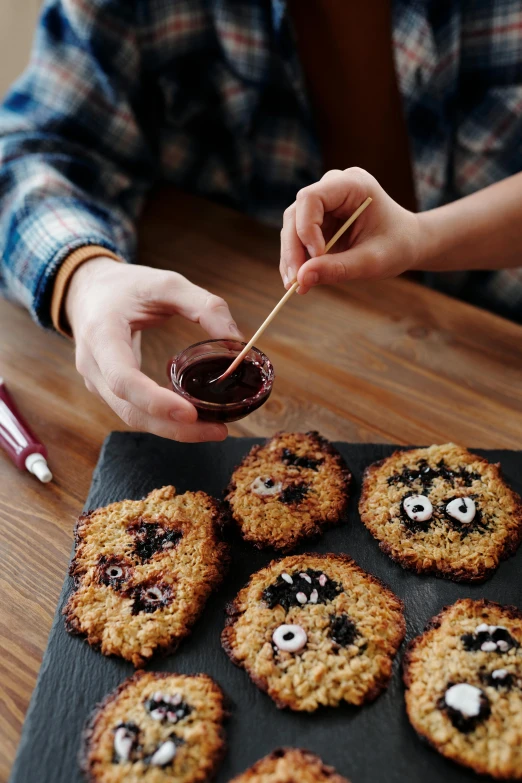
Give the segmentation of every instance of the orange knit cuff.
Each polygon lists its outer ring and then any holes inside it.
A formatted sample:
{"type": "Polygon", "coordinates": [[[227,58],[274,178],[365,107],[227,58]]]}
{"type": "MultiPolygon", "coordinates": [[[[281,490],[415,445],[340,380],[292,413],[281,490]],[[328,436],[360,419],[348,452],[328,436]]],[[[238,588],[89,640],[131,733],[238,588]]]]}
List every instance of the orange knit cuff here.
{"type": "Polygon", "coordinates": [[[93,245],[85,245],[71,252],[62,263],[55,278],[51,301],[50,315],[54,327],[61,335],[72,338],[70,327],[67,321],[64,309],[65,299],[69,284],[72,276],[79,266],[85,262],[101,256],[110,258],[116,261],[122,261],[122,259],[114,253],[101,246],[93,245]]]}

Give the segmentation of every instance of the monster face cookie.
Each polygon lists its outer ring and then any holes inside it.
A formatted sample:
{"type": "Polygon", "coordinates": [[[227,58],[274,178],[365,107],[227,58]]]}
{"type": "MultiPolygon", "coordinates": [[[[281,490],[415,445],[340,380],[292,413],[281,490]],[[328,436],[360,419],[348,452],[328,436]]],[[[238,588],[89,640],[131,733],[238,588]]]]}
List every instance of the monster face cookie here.
{"type": "Polygon", "coordinates": [[[403,638],[405,628],[401,601],[377,579],[363,571],[348,556],[307,554],[274,561],[253,576],[228,609],[228,621],[222,635],[222,644],[232,661],[247,670],[252,680],[274,700],[278,707],[289,707],[294,710],[312,711],[323,705],[337,706],[342,700],[357,706],[374,699],[387,684],[391,674],[393,658],[403,638]]]}
{"type": "Polygon", "coordinates": [[[191,676],[139,672],[124,683],[100,705],[89,722],[85,731],[81,760],[82,769],[89,783],[194,783],[207,780],[213,776],[222,758],[224,749],[224,734],[222,726],[224,718],[223,696],[219,687],[206,675],[191,676]]]}
{"type": "Polygon", "coordinates": [[[76,531],[76,549],[70,570],[75,582],[75,588],[64,610],[68,630],[86,636],[89,643],[107,655],[114,654],[130,660],[137,666],[152,656],[156,649],[171,650],[187,634],[201,612],[208,597],[221,580],[227,561],[227,548],[219,538],[222,519],[219,504],[203,492],[176,494],[173,486],[153,491],[142,501],[122,501],[81,516],[76,531]]]}
{"type": "Polygon", "coordinates": [[[463,599],[446,608],[432,620],[425,632],[410,644],[404,660],[404,676],[407,712],[414,729],[442,754],[481,773],[500,779],[522,780],[522,614],[518,609],[483,600],[463,599]]]}
{"type": "Polygon", "coordinates": [[[522,505],[519,497],[507,486],[502,477],[500,467],[453,444],[396,452],[390,457],[369,467],[365,474],[359,509],[363,522],[380,544],[381,549],[406,568],[420,572],[430,572],[459,581],[481,581],[488,577],[503,559],[514,553],[522,538],[522,505]]]}
{"type": "Polygon", "coordinates": [[[232,475],[226,499],[243,538],[261,548],[270,546],[283,551],[290,551],[302,539],[319,534],[323,529],[340,521],[345,510],[351,476],[341,456],[329,443],[315,432],[307,433],[279,433],[262,446],[255,446],[232,475]]]}
{"type": "Polygon", "coordinates": [[[301,783],[350,783],[342,777],[331,767],[324,765],[321,759],[309,751],[290,748],[283,748],[275,751],[271,754],[257,762],[253,767],[234,779],[231,783],[293,783],[297,781],[301,783]]]}

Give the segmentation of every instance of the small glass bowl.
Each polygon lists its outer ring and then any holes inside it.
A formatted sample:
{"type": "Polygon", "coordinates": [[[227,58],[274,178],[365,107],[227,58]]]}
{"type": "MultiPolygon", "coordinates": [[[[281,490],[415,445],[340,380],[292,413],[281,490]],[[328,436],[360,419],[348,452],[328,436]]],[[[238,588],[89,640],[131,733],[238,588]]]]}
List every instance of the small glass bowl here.
{"type": "Polygon", "coordinates": [[[206,421],[233,422],[242,419],[263,405],[271,394],[275,375],[273,367],[267,356],[255,347],[251,348],[244,360],[254,363],[261,369],[262,385],[257,393],[244,399],[228,403],[218,403],[201,400],[187,392],[182,385],[183,375],[189,367],[206,359],[227,357],[232,361],[241,351],[247,343],[234,340],[214,339],[196,343],[183,350],[168,363],[167,372],[174,391],[192,403],[198,412],[198,419],[206,421]]]}

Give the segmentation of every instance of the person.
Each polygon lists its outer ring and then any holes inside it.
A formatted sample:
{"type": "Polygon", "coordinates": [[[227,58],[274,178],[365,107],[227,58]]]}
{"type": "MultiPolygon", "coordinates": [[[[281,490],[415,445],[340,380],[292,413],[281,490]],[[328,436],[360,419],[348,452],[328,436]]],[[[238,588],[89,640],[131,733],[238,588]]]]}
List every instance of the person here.
{"type": "Polygon", "coordinates": [[[283,212],[281,270],[287,287],[296,275],[305,294],[312,285],[364,277],[387,277],[408,269],[453,271],[437,279],[437,284],[520,320],[522,300],[522,278],[518,264],[522,110],[522,8],[516,0],[372,0],[364,4],[325,0],[45,0],[29,66],[4,99],[0,114],[0,285],[3,294],[27,307],[38,324],[74,337],[77,366],[88,388],[107,402],[130,426],[186,442],[225,438],[225,425],[198,423],[195,408],[140,372],[140,332],[177,313],[200,324],[211,336],[238,337],[240,333],[225,302],[174,272],[125,263],[135,260],[135,223],[147,193],[160,179],[242,210],[262,220],[280,226],[283,212]],[[332,255],[323,258],[324,236],[369,193],[375,200],[332,255]],[[481,270],[470,279],[466,270],[481,270]]]}

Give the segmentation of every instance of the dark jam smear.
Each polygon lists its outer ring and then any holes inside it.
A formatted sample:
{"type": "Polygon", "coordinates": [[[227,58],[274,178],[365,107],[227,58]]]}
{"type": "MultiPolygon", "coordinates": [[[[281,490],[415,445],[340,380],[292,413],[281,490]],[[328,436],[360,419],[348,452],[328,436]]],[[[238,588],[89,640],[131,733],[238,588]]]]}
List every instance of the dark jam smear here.
{"type": "Polygon", "coordinates": [[[483,683],[495,689],[505,688],[507,690],[511,690],[515,684],[515,678],[513,674],[508,672],[505,677],[493,677],[493,673],[492,672],[480,675],[483,683]]]}
{"type": "Polygon", "coordinates": [[[323,586],[318,580],[325,576],[323,572],[307,568],[305,571],[288,574],[292,580],[290,584],[279,575],[276,582],[263,590],[262,598],[271,609],[280,604],[286,610],[293,606],[305,606],[296,599],[297,593],[304,593],[308,603],[313,590],[317,591],[317,599],[314,603],[326,603],[333,600],[338,594],[342,592],[342,588],[340,584],[328,578],[323,586]],[[310,578],[310,582],[302,577],[301,573],[305,574],[310,578]]]}
{"type": "Polygon", "coordinates": [[[135,615],[141,612],[152,613],[166,606],[170,603],[172,596],[171,585],[159,582],[149,581],[132,588],[129,592],[129,596],[133,599],[132,614],[135,615]]]}
{"type": "Polygon", "coordinates": [[[401,473],[397,473],[389,477],[387,480],[388,485],[402,483],[408,485],[417,481],[421,483],[423,489],[429,489],[435,479],[440,477],[453,484],[459,479],[464,483],[464,486],[470,486],[474,480],[480,480],[482,477],[477,473],[468,471],[464,468],[460,468],[455,471],[449,468],[446,464],[444,460],[440,460],[435,468],[432,468],[426,459],[420,460],[415,468],[411,468],[405,467],[401,473]]]}
{"type": "Polygon", "coordinates": [[[296,504],[302,502],[306,497],[309,491],[309,487],[304,484],[300,484],[296,485],[290,485],[283,489],[280,494],[279,497],[280,502],[290,505],[291,504],[296,504]]]}
{"type": "Polygon", "coordinates": [[[491,651],[500,654],[506,653],[510,650],[519,646],[517,642],[506,629],[498,628],[492,633],[486,631],[482,631],[478,633],[468,633],[461,636],[461,640],[466,651],[475,652],[481,650],[482,645],[486,642],[493,642],[496,644],[500,641],[506,644],[501,644],[504,649],[498,648],[491,651]]]}
{"type": "Polygon", "coordinates": [[[354,622],[345,614],[338,615],[330,615],[330,636],[335,643],[343,647],[351,646],[359,635],[354,622]]]}
{"type": "Polygon", "coordinates": [[[177,723],[185,718],[192,713],[193,708],[182,700],[174,704],[173,698],[166,702],[163,698],[157,700],[152,697],[144,702],[145,709],[150,713],[158,711],[165,714],[161,721],[163,723],[177,723]]]}
{"type": "Polygon", "coordinates": [[[99,559],[96,567],[97,583],[108,586],[117,591],[123,590],[131,574],[131,567],[122,557],[114,556],[102,555],[99,559]]]}
{"type": "Polygon", "coordinates": [[[213,382],[228,369],[235,357],[225,356],[217,356],[210,358],[204,358],[188,366],[184,371],[181,377],[180,382],[182,389],[193,397],[203,401],[218,404],[227,404],[240,402],[254,396],[264,388],[267,378],[261,365],[246,358],[231,375],[219,382],[213,382]]]}
{"type": "Polygon", "coordinates": [[[299,468],[310,469],[314,471],[317,471],[320,464],[322,464],[323,460],[306,457],[300,457],[294,453],[288,448],[283,449],[281,458],[282,462],[289,466],[294,466],[299,468]]]}
{"type": "MultiPolygon", "coordinates": [[[[439,709],[447,714],[453,726],[462,733],[466,734],[474,731],[477,725],[487,719],[491,713],[490,701],[485,693],[481,692],[479,712],[478,715],[471,717],[466,716],[460,711],[448,706],[445,701],[444,695],[438,700],[437,705],[439,709]]],[[[454,683],[449,682],[446,689],[449,689],[454,683]]]]}
{"type": "Polygon", "coordinates": [[[142,562],[149,559],[158,552],[174,548],[182,537],[181,532],[164,526],[158,523],[148,522],[140,517],[129,525],[127,529],[128,533],[134,537],[134,550],[136,554],[142,562]]]}

